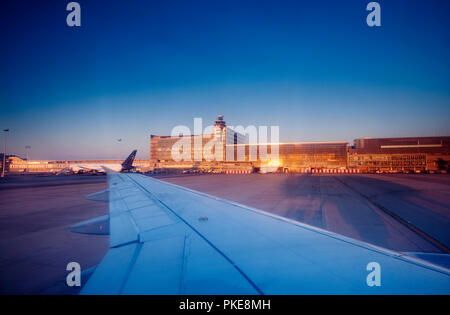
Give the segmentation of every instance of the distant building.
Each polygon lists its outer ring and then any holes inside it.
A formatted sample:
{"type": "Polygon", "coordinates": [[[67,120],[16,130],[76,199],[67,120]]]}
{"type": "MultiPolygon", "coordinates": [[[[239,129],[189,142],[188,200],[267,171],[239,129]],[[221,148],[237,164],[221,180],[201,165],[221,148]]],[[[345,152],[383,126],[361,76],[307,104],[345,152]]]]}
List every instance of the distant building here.
{"type": "MultiPolygon", "coordinates": [[[[192,146],[196,138],[201,140],[202,145],[201,150],[212,139],[226,139],[224,151],[233,146],[234,154],[234,161],[225,161],[227,160],[209,162],[204,159],[200,161],[194,161],[194,149],[191,153],[192,157],[191,161],[174,162],[171,153],[172,147],[181,137],[159,136],[152,135],[150,142],[150,166],[156,169],[195,169],[221,172],[232,169],[240,169],[244,170],[261,168],[268,164],[278,167],[279,171],[300,172],[315,170],[336,170],[351,169],[368,172],[384,171],[388,172],[409,171],[437,171],[441,168],[445,169],[450,161],[450,137],[419,137],[397,138],[383,138],[373,139],[369,138],[355,139],[354,146],[349,146],[348,142],[343,141],[329,142],[304,142],[278,143],[279,155],[276,161],[263,161],[258,153],[256,161],[249,158],[251,149],[259,152],[261,144],[248,144],[248,137],[227,127],[222,115],[218,115],[212,134],[192,136],[191,140],[192,146]],[[237,150],[243,150],[245,158],[241,161],[237,158],[237,150]]],[[[269,144],[268,153],[272,150],[269,144]]]]}
{"type": "Polygon", "coordinates": [[[248,170],[259,169],[266,166],[274,167],[282,171],[297,172],[314,169],[343,169],[347,167],[347,154],[348,142],[307,142],[267,144],[250,144],[248,135],[236,131],[226,126],[223,116],[219,115],[216,121],[211,134],[191,136],[191,147],[194,148],[194,141],[202,141],[201,151],[204,146],[213,139],[219,139],[223,141],[223,158],[219,161],[207,161],[203,155],[202,161],[194,161],[195,150],[191,149],[191,160],[175,162],[172,156],[172,146],[183,138],[180,137],[162,136],[152,135],[150,141],[150,165],[157,169],[163,170],[184,169],[195,169],[221,172],[229,170],[248,170]],[[274,145],[278,145],[278,156],[277,160],[261,158],[261,149],[270,154],[274,145]],[[227,152],[230,148],[232,153],[232,159],[227,159],[227,152]],[[252,158],[251,152],[256,152],[256,159],[252,158]],[[238,152],[243,152],[243,159],[241,159],[238,152]]]}
{"type": "Polygon", "coordinates": [[[349,150],[348,161],[349,167],[358,169],[369,172],[382,171],[437,171],[443,168],[440,163],[444,164],[450,162],[450,137],[407,137],[403,138],[363,138],[354,140],[354,147],[349,150]]]}
{"type": "MultiPolygon", "coordinates": [[[[250,144],[248,136],[227,126],[222,115],[219,115],[210,134],[192,135],[187,138],[150,135],[150,160],[135,160],[134,165],[141,171],[155,170],[165,172],[197,171],[202,172],[226,172],[230,171],[245,172],[268,168],[285,172],[303,172],[355,170],[362,172],[398,172],[447,171],[450,164],[450,137],[416,137],[394,138],[363,138],[355,139],[352,147],[346,141],[324,142],[302,142],[278,143],[278,158],[262,159],[261,152],[271,153],[275,144],[250,144]],[[175,144],[182,139],[187,139],[191,146],[190,159],[179,161],[175,161],[172,155],[172,149],[175,144]],[[204,153],[205,146],[215,140],[222,140],[223,147],[215,147],[210,151],[221,159],[209,159],[204,153]],[[194,143],[201,144],[197,148],[194,143]]],[[[15,156],[7,156],[6,165],[6,172],[16,173],[29,172],[56,173],[66,168],[71,164],[97,164],[121,163],[122,161],[113,160],[77,161],[27,161],[15,156]]]]}
{"type": "MultiPolygon", "coordinates": [[[[245,160],[241,161],[226,162],[226,145],[236,146],[242,144],[248,143],[248,137],[241,133],[237,132],[226,126],[226,122],[223,119],[223,115],[219,115],[212,130],[211,134],[192,135],[187,137],[179,136],[162,136],[150,135],[150,166],[156,169],[169,171],[179,169],[191,169],[205,171],[216,171],[218,172],[226,170],[252,170],[252,164],[245,160]],[[172,153],[172,149],[175,144],[181,140],[186,138],[190,138],[190,158],[179,161],[174,160],[172,153]],[[214,158],[204,155],[205,146],[213,140],[216,140],[224,145],[220,147],[221,151],[217,153],[214,158]],[[199,147],[195,146],[197,142],[201,145],[199,147]]],[[[213,147],[210,153],[216,154],[215,147],[213,147]]]]}
{"type": "Polygon", "coordinates": [[[213,137],[224,142],[229,145],[232,144],[236,145],[237,144],[248,144],[249,140],[247,135],[236,131],[226,126],[226,123],[223,119],[224,115],[218,115],[217,119],[213,128],[213,137]]]}
{"type": "Polygon", "coordinates": [[[347,166],[347,157],[348,143],[336,141],[337,142],[315,142],[281,143],[279,146],[280,166],[286,171],[290,171],[299,172],[314,169],[345,169],[347,166]]]}

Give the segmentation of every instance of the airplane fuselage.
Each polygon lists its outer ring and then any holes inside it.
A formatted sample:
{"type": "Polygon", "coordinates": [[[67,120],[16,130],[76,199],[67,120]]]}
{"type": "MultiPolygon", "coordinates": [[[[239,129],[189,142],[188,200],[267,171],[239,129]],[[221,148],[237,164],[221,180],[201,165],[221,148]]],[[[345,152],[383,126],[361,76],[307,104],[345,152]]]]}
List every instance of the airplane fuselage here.
{"type": "Polygon", "coordinates": [[[94,171],[103,172],[105,171],[103,167],[103,166],[108,168],[114,171],[120,172],[122,169],[122,165],[120,164],[72,164],[74,165],[70,165],[70,167],[74,172],[83,171],[94,171]]]}

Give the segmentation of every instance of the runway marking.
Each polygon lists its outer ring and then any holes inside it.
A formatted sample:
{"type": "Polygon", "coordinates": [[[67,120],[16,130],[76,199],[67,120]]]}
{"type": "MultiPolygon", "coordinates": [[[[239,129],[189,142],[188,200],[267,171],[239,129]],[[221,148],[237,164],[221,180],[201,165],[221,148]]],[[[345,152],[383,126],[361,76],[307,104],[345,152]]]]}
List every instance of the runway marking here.
{"type": "Polygon", "coordinates": [[[372,198],[365,195],[357,190],[356,189],[340,179],[336,177],[334,177],[336,180],[359,195],[365,199],[371,204],[379,209],[403,225],[420,236],[424,239],[431,243],[438,248],[442,250],[445,254],[450,254],[450,249],[440,242],[425,232],[418,228],[413,225],[388,209],[373,200],[372,198]]]}
{"type": "Polygon", "coordinates": [[[5,186],[5,184],[0,184],[0,191],[8,190],[21,189],[27,189],[51,187],[60,186],[80,185],[97,184],[101,183],[105,184],[106,182],[104,178],[102,179],[96,179],[91,181],[89,180],[72,181],[64,182],[46,182],[28,183],[24,184],[20,183],[16,184],[12,184],[8,186],[5,186]]]}

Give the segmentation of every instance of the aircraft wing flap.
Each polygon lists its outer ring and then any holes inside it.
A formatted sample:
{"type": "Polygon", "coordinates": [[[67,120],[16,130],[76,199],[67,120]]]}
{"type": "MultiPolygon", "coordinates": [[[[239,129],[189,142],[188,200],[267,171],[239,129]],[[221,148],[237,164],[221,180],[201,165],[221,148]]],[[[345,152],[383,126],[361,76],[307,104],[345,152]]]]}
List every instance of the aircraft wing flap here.
{"type": "Polygon", "coordinates": [[[123,213],[123,214],[110,217],[110,247],[117,247],[124,244],[128,244],[133,242],[137,242],[139,239],[139,231],[134,221],[128,212],[123,213]]]}
{"type": "Polygon", "coordinates": [[[185,251],[185,236],[179,236],[177,237],[165,238],[139,244],[139,253],[125,285],[122,294],[138,294],[144,292],[147,294],[178,294],[180,293],[185,251]]]}
{"type": "Polygon", "coordinates": [[[138,245],[138,243],[128,245],[110,249],[102,261],[97,267],[87,283],[83,286],[82,294],[120,294],[128,278],[130,270],[131,270],[133,257],[135,256],[138,245]]]}
{"type": "Polygon", "coordinates": [[[110,193],[110,215],[111,219],[110,224],[110,246],[115,247],[132,242],[138,242],[141,238],[143,232],[169,225],[177,222],[177,218],[165,211],[147,194],[131,182],[123,179],[123,175],[114,172],[115,175],[109,175],[110,193]]]}
{"type": "Polygon", "coordinates": [[[167,227],[152,231],[150,240],[126,245],[111,249],[96,269],[91,278],[83,289],[81,294],[208,294],[212,292],[220,294],[234,294],[238,292],[245,294],[259,294],[233,265],[206,243],[197,235],[183,226],[177,226],[177,228],[167,227]]]}

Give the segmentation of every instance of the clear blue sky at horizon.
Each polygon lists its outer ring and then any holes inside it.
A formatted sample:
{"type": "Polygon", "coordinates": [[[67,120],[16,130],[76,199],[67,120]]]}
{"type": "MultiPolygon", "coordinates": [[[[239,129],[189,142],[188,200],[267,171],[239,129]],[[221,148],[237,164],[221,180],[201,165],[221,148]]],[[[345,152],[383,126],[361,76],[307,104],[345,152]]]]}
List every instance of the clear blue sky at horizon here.
{"type": "Polygon", "coordinates": [[[352,140],[359,137],[420,136],[450,135],[450,9],[450,1],[401,0],[380,2],[382,27],[370,29],[366,22],[368,0],[290,1],[241,0],[145,1],[80,1],[82,28],[71,28],[66,25],[66,1],[44,0],[36,1],[10,0],[0,2],[0,129],[9,128],[8,152],[24,156],[26,145],[31,145],[31,159],[82,159],[123,158],[134,148],[138,149],[138,158],[149,158],[149,134],[169,134],[176,125],[192,126],[194,117],[203,117],[205,127],[213,122],[218,114],[224,114],[228,125],[279,125],[281,141],[305,141],[352,140]]]}

